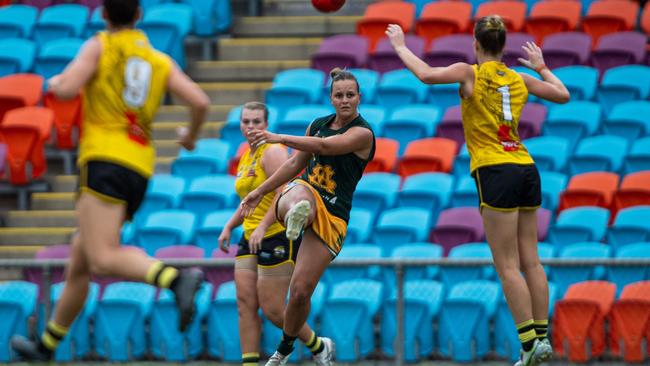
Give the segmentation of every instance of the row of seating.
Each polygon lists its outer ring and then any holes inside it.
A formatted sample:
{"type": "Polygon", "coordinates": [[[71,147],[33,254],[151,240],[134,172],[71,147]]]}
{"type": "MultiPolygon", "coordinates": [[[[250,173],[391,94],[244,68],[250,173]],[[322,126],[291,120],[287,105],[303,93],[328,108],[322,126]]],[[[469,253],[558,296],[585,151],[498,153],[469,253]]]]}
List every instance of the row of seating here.
{"type": "MultiPolygon", "coordinates": [[[[592,36],[595,46],[600,36],[619,31],[636,29],[640,10],[639,4],[633,1],[615,2],[608,0],[593,1],[584,9],[579,1],[561,1],[553,0],[536,2],[527,17],[527,3],[522,1],[505,0],[501,1],[480,1],[472,12],[472,2],[431,2],[424,6],[416,22],[416,5],[409,2],[376,2],[367,7],[362,19],[357,22],[357,33],[369,38],[368,50],[374,52],[380,39],[384,38],[386,26],[392,23],[398,24],[407,32],[413,31],[417,34],[430,40],[443,35],[471,31],[473,20],[487,15],[498,14],[503,18],[509,30],[516,32],[524,30],[534,35],[540,44],[544,37],[557,32],[573,30],[580,28],[592,36]],[[587,13],[582,16],[583,9],[587,13]]],[[[641,25],[645,30],[650,29],[650,12],[647,6],[643,12],[641,25]]]]}
{"type": "MultiPolygon", "coordinates": [[[[241,354],[237,321],[236,292],[234,282],[227,282],[218,287],[214,301],[211,295],[211,285],[204,283],[197,297],[197,314],[188,331],[179,334],[176,323],[178,316],[171,293],[166,290],[159,293],[149,285],[126,282],[117,282],[107,286],[102,295],[98,295],[98,286],[93,284],[81,317],[77,319],[54,357],[61,362],[81,358],[92,352],[111,361],[124,361],[140,359],[146,354],[172,361],[192,359],[205,355],[229,362],[237,362],[241,354]],[[203,338],[201,325],[205,322],[207,337],[203,338]]],[[[490,352],[512,361],[518,357],[519,342],[512,318],[497,283],[485,280],[465,281],[449,287],[433,280],[410,280],[405,283],[405,358],[409,361],[416,361],[435,352],[456,362],[468,362],[484,359],[490,352]]],[[[588,281],[573,285],[563,297],[556,294],[554,285],[550,283],[551,299],[549,312],[553,320],[550,335],[559,355],[565,356],[564,343],[568,342],[568,358],[572,361],[587,361],[589,351],[594,358],[600,356],[609,345],[612,352],[629,360],[642,361],[648,356],[642,353],[641,343],[647,336],[647,322],[638,322],[650,318],[650,282],[638,282],[626,286],[617,300],[615,284],[601,281],[588,281]],[[605,331],[606,321],[611,326],[605,331]]],[[[308,322],[322,334],[332,337],[337,345],[337,360],[345,362],[357,361],[378,353],[391,357],[395,355],[397,291],[388,292],[381,282],[367,279],[353,279],[331,285],[319,284],[312,298],[312,309],[308,322]],[[375,338],[375,328],[381,331],[375,338]]],[[[3,316],[15,320],[3,323],[3,334],[27,334],[29,317],[36,313],[38,287],[31,283],[15,281],[0,285],[0,299],[3,316]]],[[[265,319],[261,343],[264,353],[270,354],[276,345],[279,332],[265,319]]],[[[5,362],[16,358],[7,350],[8,340],[3,340],[0,349],[0,360],[5,362]]],[[[301,344],[292,357],[296,362],[309,354],[301,344]]],[[[54,303],[60,297],[62,284],[53,285],[51,293],[54,303]]]]}

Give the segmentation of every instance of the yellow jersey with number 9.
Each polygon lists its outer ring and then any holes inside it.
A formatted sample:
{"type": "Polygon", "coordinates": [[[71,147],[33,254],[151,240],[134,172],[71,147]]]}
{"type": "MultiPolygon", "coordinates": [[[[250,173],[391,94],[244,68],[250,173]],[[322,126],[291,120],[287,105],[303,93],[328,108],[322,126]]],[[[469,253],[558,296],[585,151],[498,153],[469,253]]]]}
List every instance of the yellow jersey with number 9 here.
{"type": "Polygon", "coordinates": [[[165,93],[172,62],[170,58],[152,47],[144,33],[138,30],[128,29],[113,33],[101,32],[96,36],[101,44],[101,54],[95,75],[84,88],[82,135],[80,141],[78,165],[83,166],[88,160],[98,160],[111,162],[133,170],[146,177],[153,175],[155,160],[155,151],[151,139],[151,123],[165,93]]]}
{"type": "Polygon", "coordinates": [[[528,98],[528,91],[521,76],[501,62],[491,61],[478,65],[473,65],[475,76],[473,94],[468,98],[461,98],[462,120],[467,147],[471,158],[470,167],[471,172],[480,167],[507,163],[522,164],[530,164],[534,162],[527,150],[520,140],[518,133],[518,125],[522,110],[528,98]]]}

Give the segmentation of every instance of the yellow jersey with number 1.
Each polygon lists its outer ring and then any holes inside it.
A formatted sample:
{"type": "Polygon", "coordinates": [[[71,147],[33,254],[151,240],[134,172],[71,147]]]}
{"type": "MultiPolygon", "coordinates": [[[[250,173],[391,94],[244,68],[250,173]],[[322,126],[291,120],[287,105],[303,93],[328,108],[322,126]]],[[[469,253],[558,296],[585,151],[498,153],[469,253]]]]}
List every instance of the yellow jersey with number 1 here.
{"type": "Polygon", "coordinates": [[[527,150],[520,140],[517,129],[522,110],[528,98],[528,91],[521,76],[501,62],[491,61],[478,65],[473,65],[475,76],[473,95],[469,98],[461,98],[462,120],[466,142],[470,156],[470,172],[484,166],[510,163],[519,164],[530,164],[534,162],[527,150]]]}
{"type": "Polygon", "coordinates": [[[78,165],[83,166],[88,160],[98,160],[111,162],[133,170],[146,177],[153,174],[155,159],[155,152],[151,139],[151,123],[165,93],[172,64],[171,59],[151,46],[145,34],[139,30],[129,29],[113,33],[101,32],[96,36],[101,45],[101,54],[95,75],[85,87],[83,107],[84,115],[79,151],[78,165]]]}

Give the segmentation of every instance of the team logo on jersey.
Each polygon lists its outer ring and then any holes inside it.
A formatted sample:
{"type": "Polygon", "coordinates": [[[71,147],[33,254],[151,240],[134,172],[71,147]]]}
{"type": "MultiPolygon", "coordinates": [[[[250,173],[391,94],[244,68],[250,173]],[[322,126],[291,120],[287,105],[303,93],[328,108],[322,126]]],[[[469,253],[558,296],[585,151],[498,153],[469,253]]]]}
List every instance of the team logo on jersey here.
{"type": "Polygon", "coordinates": [[[335,194],[335,190],[337,185],[333,178],[335,174],[334,169],[330,165],[326,165],[316,164],[313,168],[311,174],[309,174],[309,183],[313,186],[320,188],[331,194],[335,194]]]}
{"type": "Polygon", "coordinates": [[[255,171],[257,161],[255,160],[253,160],[248,169],[247,177],[254,177],[256,176],[255,171]]]}
{"type": "Polygon", "coordinates": [[[499,125],[498,137],[499,141],[503,147],[505,151],[511,152],[519,150],[519,143],[513,140],[511,136],[511,127],[507,125],[499,125]]]}

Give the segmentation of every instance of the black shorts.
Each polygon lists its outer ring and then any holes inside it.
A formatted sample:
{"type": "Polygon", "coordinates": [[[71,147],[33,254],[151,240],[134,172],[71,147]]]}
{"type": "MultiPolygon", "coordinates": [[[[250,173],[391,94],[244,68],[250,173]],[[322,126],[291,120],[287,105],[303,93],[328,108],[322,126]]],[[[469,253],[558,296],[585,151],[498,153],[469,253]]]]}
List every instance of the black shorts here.
{"type": "Polygon", "coordinates": [[[517,164],[501,164],[477,168],[472,174],[476,182],[479,195],[479,201],[480,208],[486,207],[497,210],[504,211],[512,211],[521,209],[526,210],[533,210],[540,207],[542,198],[540,177],[537,169],[534,164],[523,165],[517,164]]]}
{"type": "Polygon", "coordinates": [[[79,191],[90,193],[102,200],[111,203],[126,205],[126,213],[127,219],[131,219],[143,201],[147,187],[148,179],[134,171],[117,164],[103,161],[88,161],[80,170],[79,191]]]}
{"type": "Polygon", "coordinates": [[[236,257],[253,256],[258,256],[258,266],[273,266],[281,264],[288,261],[295,263],[302,236],[292,242],[287,239],[284,230],[276,235],[263,239],[261,245],[261,250],[255,254],[251,254],[248,241],[243,234],[239,244],[239,248],[236,257]]]}

